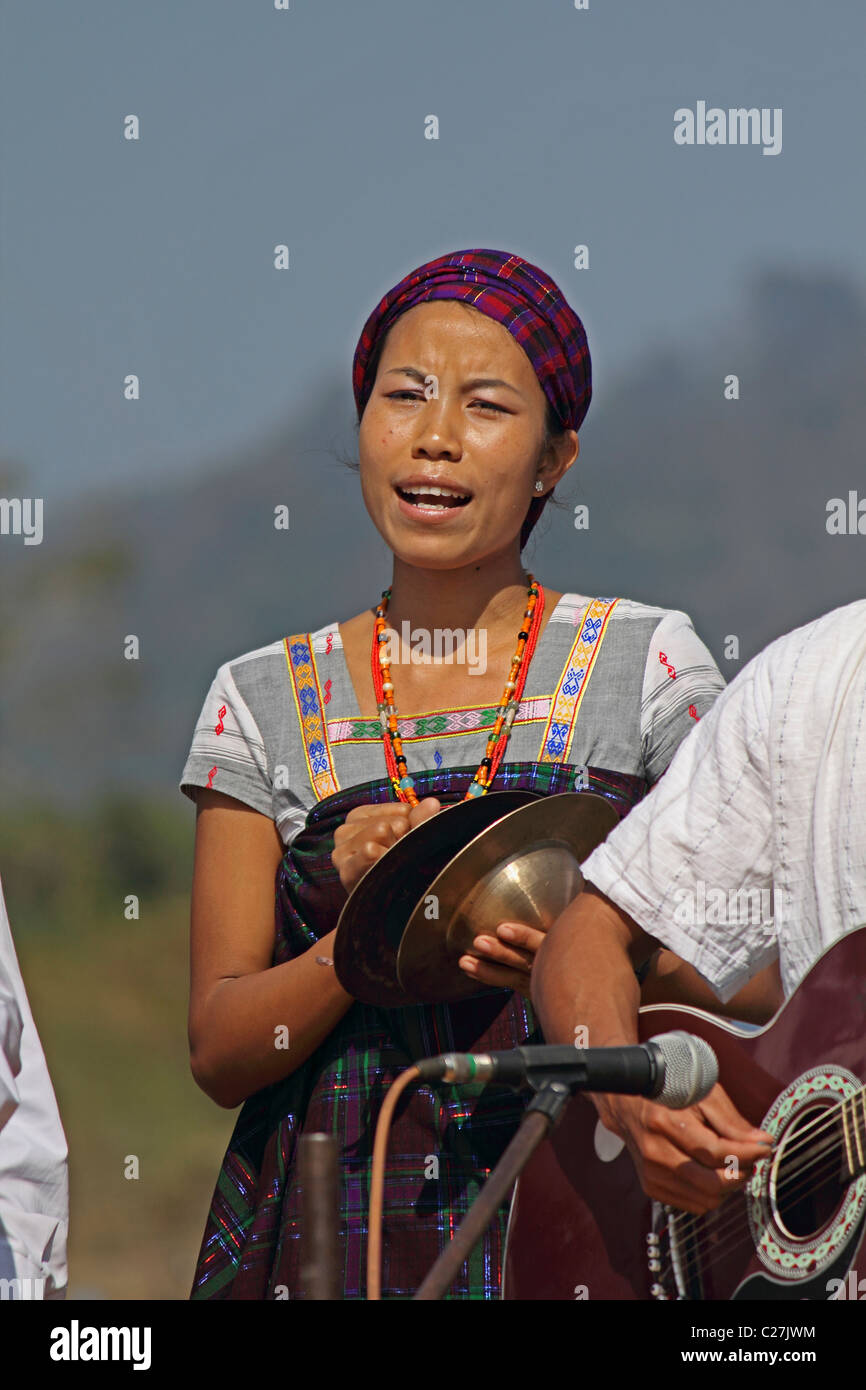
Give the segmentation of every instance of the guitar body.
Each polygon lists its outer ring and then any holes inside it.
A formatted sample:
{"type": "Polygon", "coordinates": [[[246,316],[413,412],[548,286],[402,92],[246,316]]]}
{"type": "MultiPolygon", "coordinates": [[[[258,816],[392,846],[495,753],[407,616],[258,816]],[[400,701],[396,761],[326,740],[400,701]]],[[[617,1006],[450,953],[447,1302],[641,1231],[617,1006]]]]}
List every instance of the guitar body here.
{"type": "Polygon", "coordinates": [[[746,1188],[730,1196],[717,1211],[699,1218],[655,1203],[642,1192],[631,1157],[619,1138],[603,1128],[589,1099],[576,1095],[568,1104],[559,1125],[532,1157],[514,1189],[504,1263],[503,1299],[664,1299],[749,1300],[829,1299],[857,1265],[866,1222],[866,930],[860,927],[829,947],[768,1026],[750,1034],[701,1010],[653,1004],[640,1010],[640,1040],[678,1028],[703,1037],[718,1054],[719,1080],[744,1118],[775,1135],[775,1153],[761,1162],[746,1188]]]}

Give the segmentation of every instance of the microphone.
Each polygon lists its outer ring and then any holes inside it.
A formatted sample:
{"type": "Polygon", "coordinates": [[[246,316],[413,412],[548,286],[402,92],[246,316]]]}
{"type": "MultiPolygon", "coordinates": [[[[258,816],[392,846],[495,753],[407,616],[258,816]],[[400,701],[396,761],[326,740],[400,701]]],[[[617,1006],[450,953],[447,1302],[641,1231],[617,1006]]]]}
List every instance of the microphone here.
{"type": "Polygon", "coordinates": [[[646,1096],[670,1108],[683,1109],[704,1098],[718,1081],[718,1062],[712,1047],[701,1038],[683,1031],[674,1031],[660,1035],[640,1045],[583,1049],[568,1045],[518,1047],[509,1051],[475,1054],[448,1053],[416,1062],[422,1081],[460,1084],[475,1081],[496,1082],[520,1089],[538,1078],[564,1081],[571,1090],[646,1096]]]}

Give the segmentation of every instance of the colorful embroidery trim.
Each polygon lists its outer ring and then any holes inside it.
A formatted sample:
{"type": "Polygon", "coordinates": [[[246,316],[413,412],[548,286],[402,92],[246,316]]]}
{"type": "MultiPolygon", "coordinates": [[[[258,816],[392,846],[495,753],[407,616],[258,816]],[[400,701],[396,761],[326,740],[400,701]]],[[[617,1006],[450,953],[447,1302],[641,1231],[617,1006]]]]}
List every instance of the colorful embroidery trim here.
{"type": "MultiPolygon", "coordinates": [[[[425,740],[464,734],[492,726],[498,713],[496,706],[477,706],[445,711],[441,714],[401,717],[398,722],[401,739],[425,740]]],[[[331,745],[381,740],[381,726],[378,719],[331,719],[327,724],[328,737],[331,745]]],[[[514,725],[536,722],[547,717],[551,704],[551,695],[522,700],[514,725]]]]}
{"type": "MultiPolygon", "coordinates": [[[[331,746],[381,739],[379,719],[334,719],[325,723],[323,714],[324,702],[310,633],[284,638],[284,646],[311,785],[319,801],[340,790],[331,746]]],[[[515,724],[546,721],[538,761],[542,763],[567,762],[579,711],[612,612],[619,599],[594,599],[589,605],[554,694],[522,700],[515,724]]],[[[398,722],[402,739],[444,739],[492,726],[498,710],[491,706],[480,706],[405,718],[398,722]]]]}
{"type": "Polygon", "coordinates": [[[588,605],[581,629],[574,642],[553,700],[539,753],[539,762],[563,762],[568,758],[578,715],[607,627],[608,621],[618,599],[611,600],[596,598],[588,605]]]}
{"type": "Polygon", "coordinates": [[[307,766],[313,790],[319,800],[340,790],[322,714],[323,701],[309,633],[295,635],[284,639],[287,664],[292,683],[292,688],[303,738],[307,766]]]}

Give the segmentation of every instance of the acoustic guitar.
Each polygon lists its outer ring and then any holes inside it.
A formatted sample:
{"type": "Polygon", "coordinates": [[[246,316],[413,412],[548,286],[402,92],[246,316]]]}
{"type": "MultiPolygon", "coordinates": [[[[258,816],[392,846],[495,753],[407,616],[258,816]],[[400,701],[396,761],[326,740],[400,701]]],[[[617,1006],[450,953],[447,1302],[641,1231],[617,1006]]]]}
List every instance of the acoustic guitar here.
{"type": "Polygon", "coordinates": [[[673,1300],[821,1300],[858,1295],[857,1264],[866,1277],[866,1258],[861,1258],[866,1207],[866,926],[842,936],[821,957],[767,1026],[750,1033],[701,1010],[657,1004],[640,1009],[640,1040],[680,1028],[704,1038],[717,1053],[721,1083],[744,1118],[774,1136],[774,1152],[760,1162],[746,1186],[729,1196],[716,1211],[698,1217],[650,1200],[641,1188],[631,1156],[620,1139],[601,1125],[593,1105],[584,1095],[571,1098],[557,1128],[536,1151],[515,1187],[508,1227],[502,1297],[508,1299],[673,1300]]]}

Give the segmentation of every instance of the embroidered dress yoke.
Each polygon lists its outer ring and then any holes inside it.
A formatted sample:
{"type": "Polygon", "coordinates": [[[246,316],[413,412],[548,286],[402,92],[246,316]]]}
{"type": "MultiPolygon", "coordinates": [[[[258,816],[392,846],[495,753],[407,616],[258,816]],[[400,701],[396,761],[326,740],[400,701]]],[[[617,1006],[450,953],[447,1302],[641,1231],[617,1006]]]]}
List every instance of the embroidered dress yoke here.
{"type": "MultiPolygon", "coordinates": [[[[448,1051],[505,1049],[541,1040],[529,1002],[509,990],[489,989],[457,1004],[382,1009],[357,1002],[307,1061],[283,1080],[249,1097],[240,1112],[214,1191],[191,1297],[249,1299],[297,1297],[299,1291],[299,1198],[294,1177],[297,1139],[304,1130],[333,1133],[340,1145],[341,1235],[344,1298],[364,1298],[369,1179],[375,1122],[388,1087],[403,1069],[421,1056],[448,1051]]],[[[179,787],[194,800],[196,788],[210,785],[273,818],[286,848],[276,878],[274,965],[297,957],[333,929],[347,897],[331,861],[334,832],[354,806],[394,800],[385,770],[380,721],[361,718],[336,622],[315,632],[287,637],[220,666],[202,709],[179,787]]],[[[686,614],[624,600],[594,599],[569,592],[558,601],[538,642],[508,749],[493,790],[520,788],[549,794],[586,788],[606,796],[623,817],[665,770],[677,748],[725,685],[686,614]]],[[[411,1089],[401,1102],[390,1136],[383,1225],[383,1297],[409,1298],[452,1235],[512,1136],[525,1106],[524,1097],[495,1086],[411,1089]]],[[[445,805],[463,799],[497,710],[482,703],[463,708],[400,716],[400,735],[419,799],[435,794],[445,805]]],[[[451,1298],[498,1297],[507,1202],[451,1287],[451,1298]]]]}

